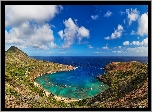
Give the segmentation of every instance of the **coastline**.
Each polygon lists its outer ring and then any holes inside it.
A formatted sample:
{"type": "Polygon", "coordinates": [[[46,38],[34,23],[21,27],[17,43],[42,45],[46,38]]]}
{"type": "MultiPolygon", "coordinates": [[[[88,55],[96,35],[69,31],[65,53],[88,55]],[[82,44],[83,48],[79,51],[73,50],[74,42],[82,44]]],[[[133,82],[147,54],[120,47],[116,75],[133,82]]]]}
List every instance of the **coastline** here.
{"type": "MultiPolygon", "coordinates": [[[[75,70],[77,68],[70,65],[64,65],[67,67],[64,69],[60,68],[60,69],[54,71],[50,71],[43,73],[42,72],[38,74],[34,77],[33,81],[38,77],[49,74],[51,74],[63,71],[68,71],[75,70]]],[[[60,65],[62,65],[61,63],[60,65]]]]}
{"type": "MultiPolygon", "coordinates": [[[[55,99],[58,101],[65,101],[63,102],[68,103],[81,100],[83,99],[80,99],[69,98],[58,96],[53,94],[55,99]]],[[[42,87],[40,86],[41,85],[35,82],[34,83],[35,86],[40,88],[44,91],[46,96],[49,97],[50,93],[51,94],[53,93],[49,92],[42,87]]]]}

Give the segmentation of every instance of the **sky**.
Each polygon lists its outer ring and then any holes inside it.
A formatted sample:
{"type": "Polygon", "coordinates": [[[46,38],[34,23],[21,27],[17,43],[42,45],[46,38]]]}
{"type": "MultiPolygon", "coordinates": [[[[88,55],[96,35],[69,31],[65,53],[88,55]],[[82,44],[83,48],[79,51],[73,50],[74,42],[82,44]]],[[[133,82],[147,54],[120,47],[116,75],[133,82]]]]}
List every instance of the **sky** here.
{"type": "Polygon", "coordinates": [[[30,56],[148,56],[148,5],[6,5],[5,8],[5,51],[11,46],[15,46],[22,50],[30,56]]]}

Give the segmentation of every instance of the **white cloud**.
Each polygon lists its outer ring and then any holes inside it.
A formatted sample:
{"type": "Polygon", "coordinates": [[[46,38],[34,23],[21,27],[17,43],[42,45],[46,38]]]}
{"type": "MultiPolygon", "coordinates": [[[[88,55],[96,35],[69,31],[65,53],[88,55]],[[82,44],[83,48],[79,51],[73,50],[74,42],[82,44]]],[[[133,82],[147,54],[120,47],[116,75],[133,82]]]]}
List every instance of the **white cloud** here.
{"type": "Polygon", "coordinates": [[[135,35],[136,33],[133,29],[132,32],[131,31],[130,35],[135,35]]]}
{"type": "Polygon", "coordinates": [[[126,13],[120,10],[120,12],[118,12],[122,15],[126,13]]]}
{"type": "Polygon", "coordinates": [[[148,37],[142,41],[143,45],[148,46],[148,37]]]}
{"type": "Polygon", "coordinates": [[[50,43],[56,45],[53,43],[54,39],[53,32],[51,29],[52,27],[55,28],[55,26],[51,24],[50,25],[45,22],[49,21],[55,17],[55,15],[59,13],[59,11],[63,9],[63,7],[62,6],[48,5],[6,5],[5,8],[5,28],[6,30],[8,26],[12,27],[9,31],[5,30],[5,43],[8,44],[12,44],[19,47],[20,48],[24,48],[29,47],[47,50],[50,48],[48,47],[50,43]]]}
{"type": "Polygon", "coordinates": [[[104,46],[106,47],[102,47],[102,49],[108,50],[108,46],[104,46]]]}
{"type": "Polygon", "coordinates": [[[98,15],[91,15],[91,18],[94,20],[98,19],[98,15]]]}
{"type": "Polygon", "coordinates": [[[125,41],[124,43],[123,41],[123,45],[129,45],[129,41],[125,41]]]}
{"type": "Polygon", "coordinates": [[[133,45],[131,44],[136,45],[141,45],[143,44],[138,41],[134,41],[130,44],[133,45]]]}
{"type": "Polygon", "coordinates": [[[51,42],[50,45],[51,48],[57,48],[58,47],[55,43],[51,42]]]}
{"type": "Polygon", "coordinates": [[[60,35],[61,39],[63,39],[63,30],[61,30],[57,33],[60,35]]]}
{"type": "Polygon", "coordinates": [[[93,48],[91,45],[88,45],[88,46],[90,49],[93,48]]]}
{"type": "Polygon", "coordinates": [[[69,20],[64,21],[64,24],[66,28],[65,27],[64,33],[62,30],[58,32],[63,32],[61,33],[60,34],[61,38],[65,39],[64,40],[64,43],[62,47],[64,48],[68,48],[73,44],[75,36],[78,30],[78,28],[71,18],[67,19],[69,20]]]}
{"type": "Polygon", "coordinates": [[[148,53],[148,47],[141,46],[141,47],[128,48],[126,50],[133,53],[143,53],[144,55],[148,53]]]}
{"type": "Polygon", "coordinates": [[[107,40],[112,39],[120,38],[122,35],[123,30],[123,26],[119,24],[118,23],[118,28],[114,31],[115,32],[111,34],[111,37],[108,37],[110,36],[103,38],[107,40]]]}
{"type": "Polygon", "coordinates": [[[137,46],[141,45],[144,46],[148,46],[148,37],[144,39],[142,40],[144,41],[139,42],[141,41],[135,41],[131,42],[127,41],[123,42],[123,45],[139,45],[137,46]]]}
{"type": "Polygon", "coordinates": [[[9,31],[5,30],[5,43],[8,44],[15,44],[16,46],[25,47],[25,48],[28,47],[38,48],[46,50],[49,49],[46,45],[54,41],[53,31],[51,30],[49,25],[48,24],[44,24],[43,26],[30,25],[29,22],[25,22],[27,23],[23,23],[21,26],[15,27],[14,27],[8,32],[9,31]]]}
{"type": "Polygon", "coordinates": [[[110,39],[109,35],[108,37],[106,37],[103,39],[109,40],[110,39]]]}
{"type": "Polygon", "coordinates": [[[126,9],[126,13],[128,14],[129,24],[130,26],[132,22],[137,20],[139,17],[139,12],[136,8],[134,9],[130,8],[132,9],[126,9]]]}
{"type": "Polygon", "coordinates": [[[135,45],[139,45],[148,46],[148,37],[146,38],[141,42],[139,41],[134,41],[130,44],[135,45]]]}
{"type": "Polygon", "coordinates": [[[45,45],[42,45],[38,47],[41,49],[46,50],[50,49],[45,45]]]}
{"type": "Polygon", "coordinates": [[[108,10],[106,14],[104,14],[104,17],[110,17],[112,14],[113,13],[108,10]]]}
{"type": "Polygon", "coordinates": [[[63,9],[63,7],[62,6],[50,5],[6,5],[5,8],[5,27],[10,26],[19,26],[23,23],[27,21],[33,21],[39,24],[45,24],[45,21],[48,21],[52,19],[55,15],[56,14],[60,12],[58,11],[63,9]]]}
{"type": "Polygon", "coordinates": [[[116,53],[118,51],[113,51],[111,52],[116,53]]]}
{"type": "Polygon", "coordinates": [[[82,26],[79,28],[79,25],[78,27],[70,17],[69,19],[64,21],[64,24],[66,28],[65,27],[64,31],[62,30],[58,32],[58,33],[63,40],[64,38],[64,44],[63,42],[62,48],[68,48],[74,43],[74,39],[76,39],[76,36],[78,38],[79,42],[83,39],[81,38],[89,38],[89,30],[82,26]]]}
{"type": "Polygon", "coordinates": [[[80,42],[83,37],[87,38],[85,37],[89,38],[89,30],[82,26],[82,28],[81,26],[78,30],[78,39],[80,42]]]}
{"type": "Polygon", "coordinates": [[[137,33],[142,36],[144,35],[148,36],[148,12],[143,14],[142,14],[140,18],[138,20],[138,29],[137,33]]]}

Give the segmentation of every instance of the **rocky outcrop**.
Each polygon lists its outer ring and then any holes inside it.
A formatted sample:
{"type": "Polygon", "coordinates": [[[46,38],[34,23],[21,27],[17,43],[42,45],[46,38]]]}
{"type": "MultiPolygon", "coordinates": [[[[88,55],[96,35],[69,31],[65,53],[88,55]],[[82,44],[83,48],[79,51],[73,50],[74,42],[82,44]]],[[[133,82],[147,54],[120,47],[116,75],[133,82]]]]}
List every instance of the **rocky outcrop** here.
{"type": "Polygon", "coordinates": [[[96,96],[91,99],[91,104],[95,105],[94,104],[93,102],[100,101],[104,107],[114,108],[123,107],[128,107],[135,108],[140,106],[141,105],[144,107],[148,107],[148,64],[144,63],[136,62],[137,61],[133,61],[131,62],[112,62],[105,66],[105,74],[101,75],[100,75],[96,78],[98,79],[104,83],[106,83],[109,87],[107,90],[100,94],[96,96]],[[128,103],[131,102],[132,100],[132,103],[128,103]],[[143,101],[143,105],[142,103],[143,101]]]}

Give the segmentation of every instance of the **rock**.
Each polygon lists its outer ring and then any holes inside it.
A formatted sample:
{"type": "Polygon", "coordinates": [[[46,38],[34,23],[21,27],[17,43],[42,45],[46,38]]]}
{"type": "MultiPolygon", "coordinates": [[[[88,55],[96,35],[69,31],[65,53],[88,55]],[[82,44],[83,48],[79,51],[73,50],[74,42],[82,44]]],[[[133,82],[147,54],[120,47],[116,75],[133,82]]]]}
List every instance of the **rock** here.
{"type": "Polygon", "coordinates": [[[138,103],[145,101],[144,106],[147,107],[148,105],[148,86],[147,88],[148,80],[148,67],[147,63],[141,63],[134,61],[130,62],[112,62],[105,66],[105,70],[106,70],[105,74],[97,76],[96,78],[109,86],[109,88],[102,93],[92,98],[94,101],[91,102],[97,101],[101,101],[105,107],[119,108],[120,107],[136,107],[136,108],[142,103],[138,103]],[[128,102],[133,102],[132,104],[128,102]]]}

